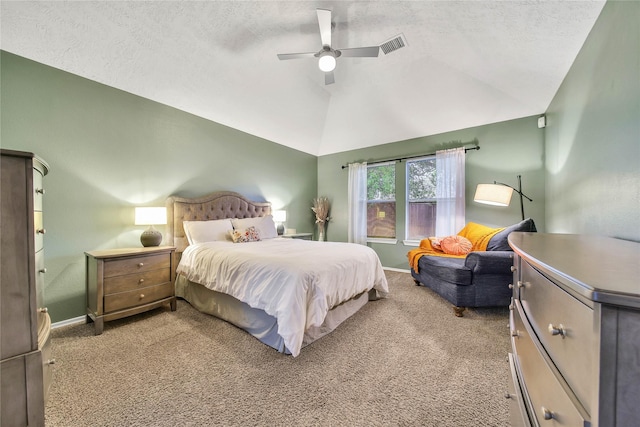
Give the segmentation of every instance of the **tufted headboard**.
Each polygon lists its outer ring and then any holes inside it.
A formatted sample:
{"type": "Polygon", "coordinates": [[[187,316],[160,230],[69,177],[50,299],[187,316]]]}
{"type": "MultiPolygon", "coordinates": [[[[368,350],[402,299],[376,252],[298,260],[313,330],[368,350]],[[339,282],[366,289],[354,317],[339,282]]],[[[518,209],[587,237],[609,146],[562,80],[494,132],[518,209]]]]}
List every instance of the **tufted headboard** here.
{"type": "Polygon", "coordinates": [[[184,198],[173,196],[166,199],[167,220],[166,243],[176,247],[176,253],[181,254],[188,245],[183,226],[183,221],[198,220],[212,220],[230,218],[248,218],[265,216],[271,214],[271,202],[254,202],[235,192],[227,191],[220,191],[196,198],[184,198]]]}

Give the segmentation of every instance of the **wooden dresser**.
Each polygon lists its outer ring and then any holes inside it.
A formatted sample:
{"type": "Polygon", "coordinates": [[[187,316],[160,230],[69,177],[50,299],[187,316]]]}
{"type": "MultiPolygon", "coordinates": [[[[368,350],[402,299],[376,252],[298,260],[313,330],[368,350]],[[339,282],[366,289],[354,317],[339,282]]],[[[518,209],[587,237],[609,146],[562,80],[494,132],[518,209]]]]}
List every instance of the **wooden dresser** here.
{"type": "Polygon", "coordinates": [[[1,263],[0,299],[1,369],[1,405],[0,426],[44,426],[44,408],[51,380],[53,360],[50,356],[50,337],[51,321],[43,302],[44,275],[46,271],[44,264],[43,239],[45,231],[43,224],[42,200],[44,195],[43,178],[48,173],[48,165],[32,153],[7,150],[1,150],[1,223],[0,227],[1,243],[0,253],[1,263]]]}
{"type": "Polygon", "coordinates": [[[510,393],[512,426],[557,426],[636,427],[640,421],[640,244],[606,237],[560,234],[526,233],[511,233],[509,243],[515,252],[513,297],[510,314],[512,352],[509,356],[512,376],[510,393]]]}
{"type": "Polygon", "coordinates": [[[105,250],[86,252],[87,292],[87,314],[90,320],[94,322],[96,335],[103,332],[104,322],[136,314],[169,304],[173,312],[177,308],[174,288],[175,274],[174,257],[175,247],[153,247],[105,250]]]}

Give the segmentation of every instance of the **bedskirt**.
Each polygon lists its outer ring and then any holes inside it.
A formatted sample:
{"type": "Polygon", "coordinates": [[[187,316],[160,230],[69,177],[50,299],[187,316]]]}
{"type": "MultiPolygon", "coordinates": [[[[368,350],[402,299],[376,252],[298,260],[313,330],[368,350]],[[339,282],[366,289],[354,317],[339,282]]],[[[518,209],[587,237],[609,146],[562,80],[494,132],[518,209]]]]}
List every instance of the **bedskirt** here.
{"type": "MultiPolygon", "coordinates": [[[[278,333],[278,326],[277,319],[260,309],[254,308],[243,302],[229,295],[211,290],[202,285],[188,280],[183,276],[179,274],[176,279],[175,286],[176,297],[182,298],[199,311],[222,319],[244,330],[256,338],[261,342],[285,354],[291,354],[284,344],[284,340],[278,333]]],[[[329,333],[339,326],[342,322],[357,312],[369,301],[371,292],[363,292],[355,297],[329,310],[322,325],[306,329],[303,339],[302,348],[308,345],[329,333]]],[[[371,299],[375,299],[375,290],[373,290],[371,299]]]]}

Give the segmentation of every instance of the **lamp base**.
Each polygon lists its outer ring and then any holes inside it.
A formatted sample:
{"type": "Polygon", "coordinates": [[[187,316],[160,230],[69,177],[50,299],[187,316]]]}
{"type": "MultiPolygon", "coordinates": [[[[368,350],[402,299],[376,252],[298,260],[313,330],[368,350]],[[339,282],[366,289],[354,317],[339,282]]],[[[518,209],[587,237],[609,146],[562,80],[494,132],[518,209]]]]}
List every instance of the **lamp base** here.
{"type": "Polygon", "coordinates": [[[282,224],[277,225],[277,234],[279,235],[283,235],[285,231],[285,229],[284,224],[280,223],[282,224]]]}
{"type": "Polygon", "coordinates": [[[162,234],[152,226],[151,226],[141,234],[140,238],[141,244],[145,247],[150,247],[159,246],[162,241],[162,234]]]}

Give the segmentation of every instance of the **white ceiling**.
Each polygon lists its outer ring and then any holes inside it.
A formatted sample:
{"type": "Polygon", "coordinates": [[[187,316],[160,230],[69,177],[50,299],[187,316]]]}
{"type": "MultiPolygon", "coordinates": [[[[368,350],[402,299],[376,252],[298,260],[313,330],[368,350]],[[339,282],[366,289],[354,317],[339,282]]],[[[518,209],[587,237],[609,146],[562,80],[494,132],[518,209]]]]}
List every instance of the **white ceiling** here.
{"type": "Polygon", "coordinates": [[[314,155],[323,155],[544,113],[604,6],[604,0],[438,1],[69,1],[1,1],[1,45],[2,49],[314,155]],[[316,52],[321,48],[316,12],[317,7],[333,10],[333,48],[378,45],[399,34],[404,33],[408,46],[377,58],[338,58],[334,85],[325,86],[323,73],[317,68],[316,59],[278,60],[276,53],[316,52]]]}

